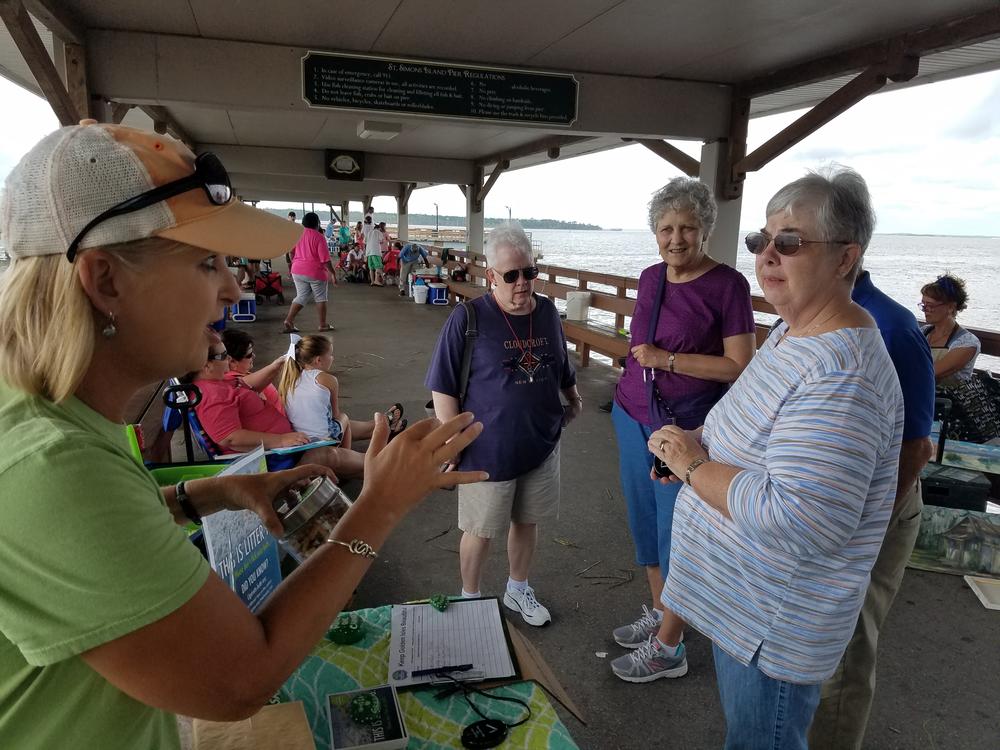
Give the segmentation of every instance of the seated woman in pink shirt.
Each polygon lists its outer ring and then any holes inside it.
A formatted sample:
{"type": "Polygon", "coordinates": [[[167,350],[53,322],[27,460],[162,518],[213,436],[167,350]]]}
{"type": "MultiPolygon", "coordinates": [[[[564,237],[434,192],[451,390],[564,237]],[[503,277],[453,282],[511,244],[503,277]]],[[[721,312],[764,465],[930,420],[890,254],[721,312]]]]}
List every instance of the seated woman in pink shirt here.
{"type": "Polygon", "coordinates": [[[285,413],[282,401],[274,382],[281,372],[285,359],[283,354],[259,370],[254,370],[255,356],[253,337],[241,329],[227,329],[222,332],[222,342],[227,351],[229,369],[224,377],[235,381],[240,387],[244,387],[263,395],[267,402],[281,412],[285,413]]]}
{"type": "MultiPolygon", "coordinates": [[[[263,443],[265,449],[283,448],[306,445],[311,439],[303,433],[294,431],[285,414],[270,403],[264,394],[239,385],[235,379],[226,377],[229,367],[229,355],[220,341],[210,347],[206,364],[195,376],[193,381],[203,396],[195,410],[202,427],[213,442],[225,453],[236,453],[250,450],[263,443]]],[[[340,480],[363,477],[364,454],[345,448],[326,446],[302,451],[301,461],[327,466],[335,472],[340,480]]]]}

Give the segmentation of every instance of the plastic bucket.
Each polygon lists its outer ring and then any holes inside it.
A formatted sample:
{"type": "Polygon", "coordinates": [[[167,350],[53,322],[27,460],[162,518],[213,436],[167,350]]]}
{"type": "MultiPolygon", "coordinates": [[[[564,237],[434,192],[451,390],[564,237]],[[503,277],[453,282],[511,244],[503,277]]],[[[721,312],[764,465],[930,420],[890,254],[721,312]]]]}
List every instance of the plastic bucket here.
{"type": "Polygon", "coordinates": [[[428,294],[429,290],[427,286],[423,284],[418,284],[413,287],[413,297],[416,304],[425,304],[428,300],[428,294]]]}
{"type": "Polygon", "coordinates": [[[437,305],[448,305],[447,290],[447,285],[442,283],[432,283],[428,285],[430,289],[429,298],[429,303],[437,305]]]}

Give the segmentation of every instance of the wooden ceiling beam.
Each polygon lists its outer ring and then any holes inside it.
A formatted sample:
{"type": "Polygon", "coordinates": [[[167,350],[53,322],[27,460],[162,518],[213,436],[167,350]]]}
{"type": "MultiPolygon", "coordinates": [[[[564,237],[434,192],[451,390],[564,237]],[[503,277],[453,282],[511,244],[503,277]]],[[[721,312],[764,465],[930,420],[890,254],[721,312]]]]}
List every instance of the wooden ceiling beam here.
{"type": "Polygon", "coordinates": [[[635,139],[634,143],[639,143],[689,176],[698,177],[700,169],[700,162],[666,141],[658,139],[635,139]]]}
{"type": "Polygon", "coordinates": [[[833,78],[879,65],[894,65],[903,58],[916,58],[1000,37],[1000,8],[959,18],[923,29],[898,35],[812,60],[738,83],[734,89],[738,96],[753,98],[833,78]]]}
{"type": "Polygon", "coordinates": [[[476,198],[477,203],[482,204],[485,198],[504,170],[509,169],[510,162],[506,160],[501,160],[496,165],[490,176],[484,185],[478,191],[476,198]]]}
{"type": "Polygon", "coordinates": [[[548,153],[552,150],[557,150],[569,145],[593,139],[588,136],[570,136],[556,135],[542,138],[538,140],[513,149],[487,156],[476,161],[476,166],[485,167],[503,161],[512,161],[516,159],[535,155],[543,152],[548,153]]]}
{"type": "Polygon", "coordinates": [[[81,119],[75,105],[62,80],[51,57],[46,49],[28,12],[21,0],[0,0],[0,16],[39,86],[56,115],[62,126],[76,124],[81,119]]]}
{"type": "Polygon", "coordinates": [[[83,45],[85,41],[85,28],[61,6],[52,0],[23,0],[25,6],[29,13],[46,27],[56,37],[65,43],[83,45]]]}
{"type": "Polygon", "coordinates": [[[866,70],[836,92],[832,94],[745,157],[736,162],[733,167],[735,177],[758,170],[769,162],[866,97],[882,88],[886,84],[887,77],[883,69],[876,67],[866,70]]]}

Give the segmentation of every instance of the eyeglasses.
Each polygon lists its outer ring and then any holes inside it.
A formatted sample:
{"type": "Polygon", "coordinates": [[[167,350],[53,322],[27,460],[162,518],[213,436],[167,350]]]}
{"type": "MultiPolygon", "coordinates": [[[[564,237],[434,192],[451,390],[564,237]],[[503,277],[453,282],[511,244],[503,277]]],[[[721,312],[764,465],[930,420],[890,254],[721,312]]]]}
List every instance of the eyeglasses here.
{"type": "Polygon", "coordinates": [[[220,353],[208,353],[208,361],[221,361],[226,360],[229,356],[228,351],[224,350],[220,353]]]}
{"type": "Polygon", "coordinates": [[[73,262],[78,251],[78,247],[87,233],[99,224],[109,219],[138,211],[193,189],[203,188],[212,205],[223,206],[232,199],[232,189],[228,173],[218,157],[207,152],[195,157],[195,173],[155,188],[115,205],[94,218],[83,228],[70,245],[66,255],[68,261],[73,262]]]}
{"type": "Polygon", "coordinates": [[[745,238],[747,249],[753,254],[757,255],[762,253],[773,240],[777,252],[782,256],[792,256],[797,254],[801,246],[808,244],[850,244],[850,241],[838,240],[829,241],[807,240],[792,232],[780,232],[772,237],[768,232],[750,232],[745,238]]]}
{"type": "Polygon", "coordinates": [[[945,305],[947,303],[929,303],[921,302],[916,305],[920,310],[924,312],[931,311],[937,308],[945,305]]]}
{"type": "Polygon", "coordinates": [[[530,281],[538,277],[539,271],[538,266],[530,266],[525,268],[515,269],[499,274],[503,281],[509,284],[515,283],[522,274],[525,280],[530,281]]]}

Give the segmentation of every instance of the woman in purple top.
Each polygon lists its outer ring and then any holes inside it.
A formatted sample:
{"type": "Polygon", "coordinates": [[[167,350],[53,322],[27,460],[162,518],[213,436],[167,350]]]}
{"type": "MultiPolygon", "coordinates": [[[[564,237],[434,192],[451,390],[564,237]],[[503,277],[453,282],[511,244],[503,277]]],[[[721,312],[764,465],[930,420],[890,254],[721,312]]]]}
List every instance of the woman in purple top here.
{"type": "MultiPolygon", "coordinates": [[[[653,604],[634,622],[615,629],[613,636],[622,647],[638,649],[657,635],[666,646],[678,645],[684,623],[661,607],[660,593],[667,574],[674,505],[681,483],[662,484],[651,479],[654,458],[645,445],[649,435],[670,419],[687,430],[702,426],[706,414],[748,364],[754,353],[754,321],[748,282],[739,272],[708,257],[704,247],[716,219],[717,208],[709,187],[696,180],[678,176],[652,196],[649,206],[649,220],[662,261],[644,270],[639,279],[638,293],[630,330],[633,345],[617,387],[612,412],[620,453],[620,473],[638,565],[645,566],[653,604]]],[[[613,673],[629,682],[646,681],[631,668],[635,652],[612,661],[613,673]]],[[[659,672],[655,676],[680,676],[686,672],[686,660],[673,673],[659,672]]]]}
{"type": "Polygon", "coordinates": [[[292,252],[290,271],[296,290],[296,296],[292,302],[283,325],[283,331],[288,333],[297,331],[294,322],[297,315],[310,300],[315,301],[318,315],[318,331],[332,331],[333,327],[327,324],[328,285],[330,281],[337,283],[328,245],[320,227],[320,220],[317,214],[310,212],[304,215],[302,224],[308,231],[304,231],[292,252]]]}

